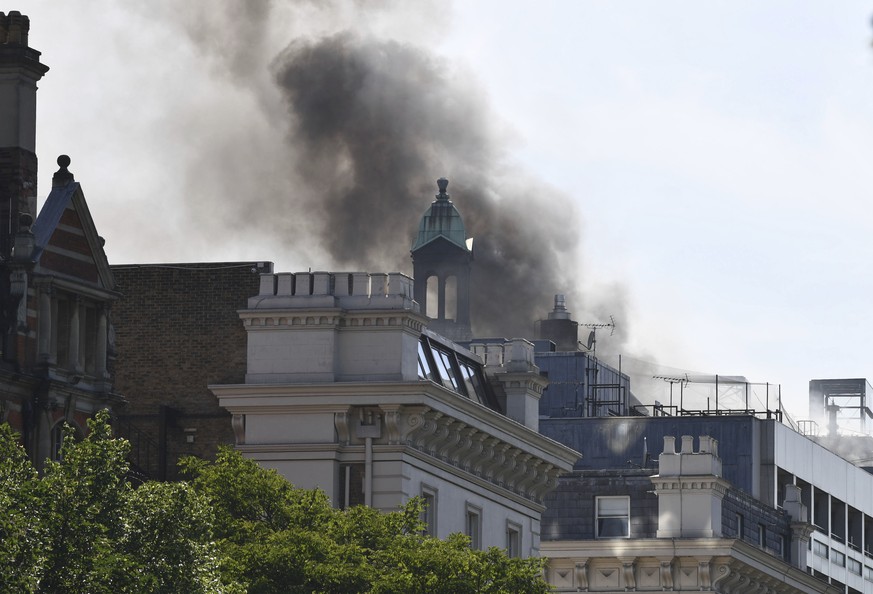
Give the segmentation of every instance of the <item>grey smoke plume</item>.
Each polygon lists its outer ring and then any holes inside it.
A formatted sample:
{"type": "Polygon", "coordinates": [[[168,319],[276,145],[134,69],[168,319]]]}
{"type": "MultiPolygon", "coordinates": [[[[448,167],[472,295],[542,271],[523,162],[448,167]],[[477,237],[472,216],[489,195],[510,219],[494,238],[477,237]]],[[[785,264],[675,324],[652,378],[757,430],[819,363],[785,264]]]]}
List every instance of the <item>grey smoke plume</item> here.
{"type": "MultiPolygon", "coordinates": [[[[443,175],[450,179],[449,192],[475,242],[472,317],[476,336],[532,336],[533,322],[550,311],[553,293],[563,293],[578,320],[599,309],[621,318],[622,301],[583,299],[579,252],[581,232],[571,199],[547,184],[509,166],[511,143],[489,110],[488,102],[475,81],[426,49],[372,32],[386,28],[358,26],[365,12],[375,9],[369,4],[295,2],[296,16],[322,23],[309,29],[298,19],[287,47],[269,60],[275,88],[259,84],[254,73],[263,71],[265,56],[246,44],[218,42],[224,26],[250,32],[269,27],[271,15],[267,8],[249,13],[234,9],[235,3],[209,4],[209,13],[190,11],[183,20],[191,38],[214,65],[224,65],[226,75],[264,95],[280,91],[279,101],[260,100],[261,117],[272,121],[272,133],[284,135],[281,149],[272,144],[270,156],[252,150],[241,156],[229,142],[204,146],[198,160],[204,164],[235,163],[232,170],[212,172],[211,209],[237,225],[255,223],[287,238],[287,249],[306,249],[319,242],[330,261],[323,263],[335,270],[411,270],[409,252],[419,219],[436,193],[435,179],[443,175]],[[332,30],[323,23],[355,23],[355,29],[332,30]],[[261,178],[252,180],[246,159],[261,178]],[[256,184],[267,191],[254,191],[245,184],[256,184]],[[260,217],[244,216],[253,212],[269,213],[260,217]]],[[[404,18],[402,4],[382,2],[374,11],[404,18]]],[[[196,184],[203,191],[203,176],[198,174],[196,184]]]]}
{"type": "Polygon", "coordinates": [[[288,109],[296,125],[291,140],[298,149],[298,170],[308,186],[316,188],[322,231],[336,234],[328,249],[339,266],[356,268],[381,264],[408,269],[408,250],[418,220],[435,193],[435,178],[445,174],[450,180],[449,190],[475,242],[473,318],[477,334],[530,336],[533,320],[542,316],[553,292],[574,292],[575,279],[563,276],[564,265],[574,260],[578,245],[579,231],[566,222],[575,219],[570,200],[546,186],[499,169],[504,152],[490,126],[490,116],[477,88],[451,80],[446,66],[423,50],[407,45],[342,33],[310,42],[294,42],[276,59],[276,77],[287,98],[288,109]]]}

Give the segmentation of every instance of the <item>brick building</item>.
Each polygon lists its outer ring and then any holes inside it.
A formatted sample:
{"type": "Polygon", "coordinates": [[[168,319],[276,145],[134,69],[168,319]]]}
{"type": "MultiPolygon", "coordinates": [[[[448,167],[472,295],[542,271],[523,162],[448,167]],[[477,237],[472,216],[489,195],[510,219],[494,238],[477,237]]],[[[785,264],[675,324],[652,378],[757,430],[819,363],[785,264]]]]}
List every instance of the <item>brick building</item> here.
{"type": "Polygon", "coordinates": [[[0,351],[0,417],[21,434],[25,448],[38,467],[46,458],[57,456],[61,441],[63,421],[71,424],[79,435],[86,431],[86,419],[102,408],[112,408],[124,401],[114,390],[108,367],[111,351],[109,347],[109,317],[111,305],[118,297],[103,247],[103,239],[98,235],[80,184],[69,170],[70,158],[58,157],[59,170],[54,174],[52,188],[38,216],[34,217],[37,196],[36,117],[36,84],[49,69],[39,61],[39,52],[28,46],[29,19],[17,12],[0,13],[0,351]]]}
{"type": "Polygon", "coordinates": [[[246,333],[237,313],[258,290],[260,273],[272,271],[272,262],[234,262],[229,263],[113,265],[112,270],[122,297],[113,308],[116,358],[114,365],[116,385],[127,396],[127,405],[119,410],[118,432],[131,440],[136,465],[150,478],[174,479],[179,458],[188,455],[212,457],[218,445],[234,443],[229,413],[220,407],[215,397],[206,387],[210,384],[243,382],[246,371],[246,333]]]}

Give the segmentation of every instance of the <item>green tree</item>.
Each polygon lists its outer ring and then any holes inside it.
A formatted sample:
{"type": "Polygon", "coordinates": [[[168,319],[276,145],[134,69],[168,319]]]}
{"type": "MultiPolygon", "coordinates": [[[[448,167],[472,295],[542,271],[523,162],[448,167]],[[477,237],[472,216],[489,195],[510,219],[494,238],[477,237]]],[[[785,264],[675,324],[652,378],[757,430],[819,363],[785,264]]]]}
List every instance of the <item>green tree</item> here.
{"type": "Polygon", "coordinates": [[[8,425],[0,428],[0,592],[107,594],[200,594],[311,594],[540,594],[548,591],[539,559],[509,559],[503,550],[473,551],[466,536],[454,535],[443,541],[423,535],[422,501],[417,499],[388,515],[362,505],[343,511],[333,509],[323,491],[297,489],[274,471],[264,469],[228,447],[220,450],[214,463],[192,458],[183,461],[183,469],[192,477],[189,483],[147,483],[135,488],[128,482],[128,442],[112,437],[107,413],[102,412],[89,422],[88,436],[77,442],[68,431],[58,461],[48,462],[42,477],[35,471],[8,425]]]}
{"type": "Polygon", "coordinates": [[[0,429],[0,507],[3,511],[0,531],[0,592],[68,594],[209,592],[243,591],[232,584],[222,585],[212,534],[213,514],[205,498],[194,491],[189,485],[148,483],[135,490],[127,480],[129,443],[113,438],[107,412],[103,411],[90,420],[88,436],[76,442],[71,431],[66,432],[59,461],[47,461],[43,475],[39,477],[7,424],[0,429]]]}
{"type": "Polygon", "coordinates": [[[471,550],[467,537],[456,534],[444,541],[424,536],[421,519],[422,500],[414,499],[397,511],[385,514],[362,505],[343,511],[333,509],[324,493],[295,488],[274,471],[264,469],[231,448],[221,448],[214,462],[190,458],[182,462],[183,469],[191,478],[195,490],[210,499],[216,516],[216,533],[226,580],[244,583],[251,594],[290,594],[315,592],[333,594],[373,593],[378,594],[539,594],[551,591],[542,577],[542,562],[538,559],[512,559],[498,547],[485,551],[471,550]]]}
{"type": "Polygon", "coordinates": [[[43,561],[39,550],[44,539],[41,522],[34,522],[41,501],[35,491],[37,484],[37,474],[8,424],[2,424],[0,428],[0,592],[33,592],[38,583],[43,561]]]}

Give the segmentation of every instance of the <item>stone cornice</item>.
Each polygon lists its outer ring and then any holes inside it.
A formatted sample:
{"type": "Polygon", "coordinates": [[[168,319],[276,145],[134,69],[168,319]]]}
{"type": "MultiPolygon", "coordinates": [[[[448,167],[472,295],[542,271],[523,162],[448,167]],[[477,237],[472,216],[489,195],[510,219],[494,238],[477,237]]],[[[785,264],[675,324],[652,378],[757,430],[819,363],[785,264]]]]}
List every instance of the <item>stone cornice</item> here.
{"type": "Polygon", "coordinates": [[[414,333],[421,333],[427,322],[427,318],[416,312],[405,309],[372,309],[348,310],[336,307],[321,307],[302,310],[290,308],[264,309],[246,309],[237,311],[247,331],[291,330],[335,328],[344,331],[401,329],[414,333]]]}
{"type": "Polygon", "coordinates": [[[655,475],[650,478],[659,494],[674,491],[712,490],[718,495],[723,497],[730,486],[728,482],[721,478],[710,475],[693,475],[671,476],[663,477],[655,475]]]}
{"type": "Polygon", "coordinates": [[[751,592],[766,594],[792,594],[799,592],[836,594],[838,590],[766,552],[740,540],[715,538],[670,539],[629,539],[569,541],[542,541],[540,554],[549,559],[549,580],[563,592],[568,587],[573,591],[593,592],[614,590],[608,587],[598,587],[598,579],[610,572],[619,572],[622,577],[620,589],[632,588],[629,575],[635,587],[640,588],[640,582],[658,576],[658,589],[673,589],[674,583],[683,583],[682,590],[703,590],[727,594],[743,594],[751,592]]]}
{"type": "MultiPolygon", "coordinates": [[[[518,450],[532,453],[564,472],[570,470],[580,454],[574,450],[544,436],[484,406],[428,381],[412,382],[342,382],[318,384],[260,384],[214,385],[208,387],[219,399],[219,404],[233,414],[267,414],[295,412],[339,412],[350,406],[378,406],[386,413],[396,414],[398,405],[409,411],[416,407],[461,421],[483,435],[496,436],[518,450]]],[[[432,443],[428,431],[438,429],[427,424],[427,429],[415,441],[432,443]]],[[[476,448],[475,437],[471,433],[469,446],[471,453],[476,448]]],[[[392,421],[395,432],[399,426],[395,417],[392,421]]],[[[476,467],[476,462],[464,461],[465,465],[476,467]]],[[[430,423],[431,419],[422,418],[417,422],[430,423]]]]}
{"type": "MultiPolygon", "coordinates": [[[[333,414],[337,446],[350,450],[364,443],[358,432],[363,417],[374,418],[382,429],[372,440],[375,451],[389,447],[406,448],[450,473],[480,484],[531,506],[541,506],[544,495],[556,485],[558,476],[571,469],[579,454],[485,407],[429,382],[399,383],[364,383],[296,385],[253,384],[211,387],[224,408],[231,412],[240,428],[244,428],[252,419],[261,415],[298,414],[333,414]]],[[[289,443],[257,445],[243,443],[238,434],[237,441],[243,451],[260,452],[301,451],[307,449],[321,450],[323,445],[305,442],[295,443],[292,435],[289,443]]]]}

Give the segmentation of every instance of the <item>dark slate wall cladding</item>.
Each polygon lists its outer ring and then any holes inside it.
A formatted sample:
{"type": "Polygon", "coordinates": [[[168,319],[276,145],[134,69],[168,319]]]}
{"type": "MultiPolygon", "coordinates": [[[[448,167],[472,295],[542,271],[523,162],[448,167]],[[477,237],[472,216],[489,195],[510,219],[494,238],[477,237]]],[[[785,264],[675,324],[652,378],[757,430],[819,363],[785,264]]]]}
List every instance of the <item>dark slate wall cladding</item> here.
{"type": "Polygon", "coordinates": [[[753,475],[762,456],[758,449],[761,423],[772,423],[776,421],[763,421],[747,416],[723,416],[719,417],[620,417],[563,419],[540,419],[540,432],[584,454],[575,465],[575,470],[625,468],[635,465],[651,468],[651,474],[657,473],[657,458],[663,450],[663,437],[669,435],[675,436],[678,449],[683,435],[695,436],[694,449],[699,449],[698,439],[700,435],[710,435],[718,441],[719,455],[722,459],[724,478],[743,491],[752,493],[753,475]],[[650,456],[644,461],[645,448],[650,456]]]}
{"type": "Polygon", "coordinates": [[[785,543],[790,543],[791,530],[790,525],[790,519],[784,511],[768,507],[746,494],[734,489],[728,489],[722,503],[722,524],[723,536],[727,538],[739,538],[754,545],[759,546],[759,525],[763,525],[765,529],[765,540],[764,547],[769,553],[781,557],[788,561],[789,547],[784,547],[785,543]],[[742,516],[743,534],[738,534],[738,515],[742,516]]]}
{"type": "MultiPolygon", "coordinates": [[[[587,378],[590,374],[593,381],[599,384],[621,384],[627,389],[629,382],[628,375],[620,374],[616,370],[597,361],[592,361],[584,352],[536,352],[535,363],[550,381],[540,401],[540,415],[547,417],[580,417],[589,415],[586,399],[591,393],[587,378]],[[598,371],[586,371],[590,365],[598,371]]],[[[623,394],[617,389],[597,390],[598,400],[620,400],[623,394]]],[[[623,406],[618,405],[599,407],[600,414],[624,414],[623,406]]]]}
{"type": "Polygon", "coordinates": [[[574,472],[559,479],[557,488],[547,495],[545,502],[546,508],[541,521],[541,539],[546,540],[578,540],[595,538],[595,496],[625,495],[630,497],[630,538],[654,538],[657,530],[658,514],[658,504],[650,477],[651,471],[630,468],[626,470],[574,472]]]}

